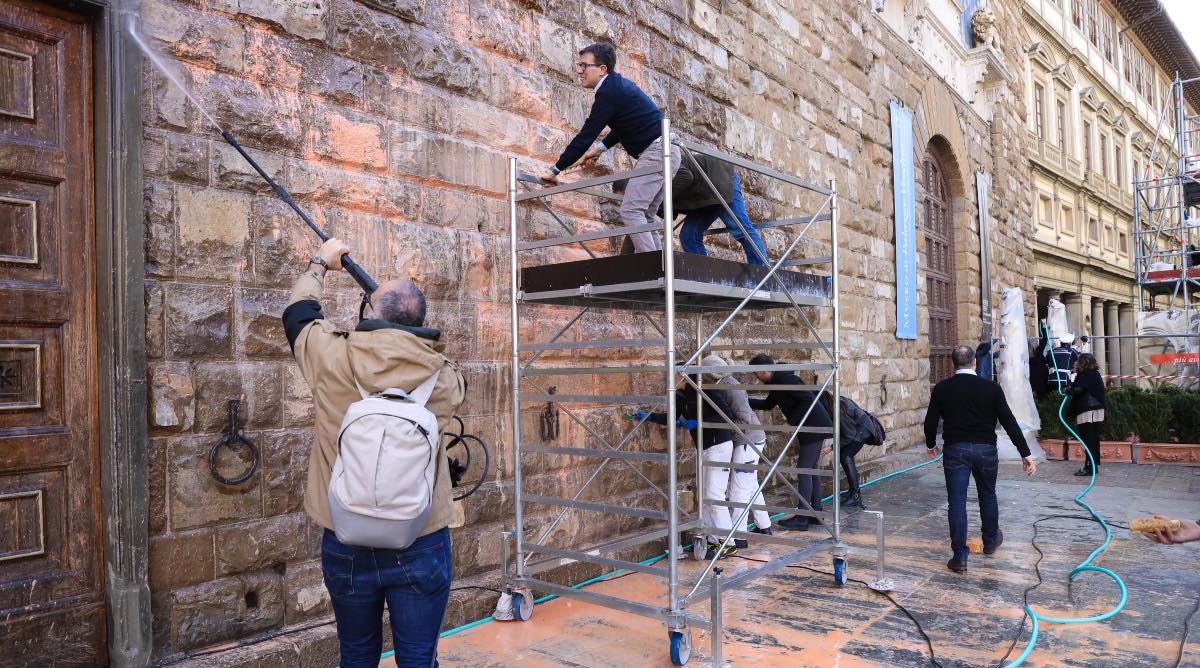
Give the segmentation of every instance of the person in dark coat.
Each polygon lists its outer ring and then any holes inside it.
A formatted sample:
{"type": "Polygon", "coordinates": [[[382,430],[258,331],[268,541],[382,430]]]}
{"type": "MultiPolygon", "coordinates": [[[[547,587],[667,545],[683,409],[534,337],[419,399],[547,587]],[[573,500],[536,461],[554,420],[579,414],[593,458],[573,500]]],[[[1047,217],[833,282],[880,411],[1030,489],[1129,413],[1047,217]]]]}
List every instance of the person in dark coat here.
{"type": "MultiPolygon", "coordinates": [[[[832,428],[832,421],[829,414],[817,399],[815,391],[798,390],[770,390],[764,399],[749,399],[750,407],[761,412],[779,408],[789,425],[822,428],[832,428]]],[[[823,446],[827,443],[832,445],[832,439],[828,434],[802,432],[796,435],[797,461],[798,468],[816,468],[823,446]]],[[[816,475],[800,474],[796,485],[802,499],[807,501],[814,511],[822,510],[820,481],[816,475]]],[[[755,375],[760,382],[775,385],[806,385],[793,371],[756,371],[755,375]]],[[[806,532],[811,524],[820,523],[818,519],[799,514],[778,523],[781,528],[806,532]]],[[[751,360],[751,365],[772,365],[776,362],[767,354],[759,354],[751,360]]],[[[797,509],[807,511],[802,500],[797,509]]]]}
{"type": "Polygon", "coordinates": [[[1066,392],[1071,398],[1068,407],[1069,414],[1075,417],[1077,431],[1091,455],[1091,460],[1075,473],[1076,476],[1091,476],[1099,467],[1101,459],[1099,434],[1104,420],[1105,404],[1105,388],[1096,358],[1091,353],[1082,353],[1074,367],[1075,377],[1066,392]]]}
{"type": "MultiPolygon", "coordinates": [[[[861,496],[859,477],[854,459],[871,436],[869,423],[871,418],[850,398],[843,396],[840,401],[840,411],[839,415],[840,435],[839,462],[847,480],[847,489],[842,492],[841,504],[845,507],[860,507],[865,509],[861,496]]],[[[821,404],[829,414],[833,415],[832,394],[824,391],[821,396],[821,404]]]]}
{"type": "Polygon", "coordinates": [[[1029,381],[1036,398],[1041,399],[1045,397],[1049,381],[1049,371],[1046,358],[1046,347],[1049,339],[1043,330],[1033,351],[1029,357],[1029,381]]]}

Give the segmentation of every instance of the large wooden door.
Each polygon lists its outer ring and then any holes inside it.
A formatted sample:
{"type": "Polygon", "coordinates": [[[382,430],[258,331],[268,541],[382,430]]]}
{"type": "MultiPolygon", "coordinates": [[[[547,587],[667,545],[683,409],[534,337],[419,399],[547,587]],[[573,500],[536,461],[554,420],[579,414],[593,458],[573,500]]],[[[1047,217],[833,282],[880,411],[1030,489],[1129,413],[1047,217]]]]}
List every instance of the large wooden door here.
{"type": "Polygon", "coordinates": [[[926,269],[929,319],[930,383],[936,383],[955,373],[950,356],[957,339],[956,308],[956,293],[954,281],[954,248],[950,190],[944,166],[932,150],[927,153],[923,166],[924,204],[923,208],[927,263],[926,269]]]}
{"type": "Polygon", "coordinates": [[[107,662],[99,481],[92,151],[91,28],[83,17],[26,0],[4,0],[0,2],[0,666],[100,665],[107,662]]]}

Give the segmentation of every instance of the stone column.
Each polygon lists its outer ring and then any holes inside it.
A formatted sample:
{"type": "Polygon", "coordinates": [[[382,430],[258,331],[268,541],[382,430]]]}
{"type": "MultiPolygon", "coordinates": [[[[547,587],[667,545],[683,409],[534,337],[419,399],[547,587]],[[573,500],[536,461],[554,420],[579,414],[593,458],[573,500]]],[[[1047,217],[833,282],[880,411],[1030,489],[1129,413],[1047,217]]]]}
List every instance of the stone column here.
{"type": "Polygon", "coordinates": [[[1066,309],[1068,328],[1069,332],[1074,333],[1077,337],[1087,333],[1084,326],[1083,297],[1080,293],[1068,293],[1063,296],[1062,300],[1066,309]]]}
{"type": "MultiPolygon", "coordinates": [[[[1122,350],[1124,339],[1109,339],[1107,343],[1107,356],[1106,369],[1103,373],[1116,375],[1123,374],[1122,350]]],[[[1109,300],[1104,303],[1105,323],[1107,333],[1111,335],[1123,334],[1119,322],[1118,305],[1116,301],[1109,300]]],[[[1112,381],[1113,384],[1117,384],[1121,381],[1112,381]]],[[[1097,359],[1103,361],[1098,354],[1097,359]]]]}
{"type": "MultiPolygon", "coordinates": [[[[1093,337],[1103,336],[1116,331],[1115,327],[1111,329],[1107,328],[1104,316],[1104,300],[1097,297],[1091,297],[1091,330],[1089,334],[1089,341],[1091,345],[1091,352],[1102,366],[1106,365],[1106,352],[1107,348],[1105,339],[1093,337]]],[[[1116,373],[1111,371],[1102,370],[1102,373],[1116,373]]]]}
{"type": "MultiPolygon", "coordinates": [[[[1120,348],[1121,375],[1132,375],[1137,373],[1137,339],[1121,339],[1120,348]]],[[[1117,308],[1119,327],[1120,333],[1125,335],[1136,334],[1136,328],[1135,307],[1131,304],[1119,304],[1117,308]]],[[[1134,385],[1136,381],[1128,380],[1123,380],[1122,385],[1134,385]]]]}

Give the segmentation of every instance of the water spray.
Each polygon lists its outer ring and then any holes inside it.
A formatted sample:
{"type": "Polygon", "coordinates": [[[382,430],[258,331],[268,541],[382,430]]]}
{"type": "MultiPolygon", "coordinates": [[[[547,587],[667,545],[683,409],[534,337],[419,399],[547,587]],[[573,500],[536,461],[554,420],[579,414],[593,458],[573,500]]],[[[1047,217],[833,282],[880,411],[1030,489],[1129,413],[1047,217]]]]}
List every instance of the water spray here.
{"type": "MultiPolygon", "coordinates": [[[[331,238],[302,210],[289,193],[265,172],[240,144],[232,134],[221,126],[213,115],[193,96],[188,87],[184,84],[182,76],[153,48],[140,36],[133,15],[127,19],[127,32],[137,46],[155,66],[177,89],[181,91],[212,127],[218,131],[223,139],[239,153],[243,158],[272,189],[276,196],[289,206],[314,233],[324,242],[331,238]]],[[[342,259],[343,268],[361,287],[364,293],[362,307],[365,307],[368,298],[378,287],[378,283],[360,266],[345,254],[342,259]]]]}
{"type": "MultiPolygon", "coordinates": [[[[271,188],[277,197],[289,206],[300,218],[323,242],[330,238],[293,199],[289,192],[268,175],[228,130],[224,129],[216,119],[192,94],[182,77],[168,61],[145,41],[139,33],[134,17],[130,16],[126,22],[127,33],[137,46],[163,75],[183,94],[230,146],[234,148],[242,157],[271,188]]],[[[461,419],[455,416],[459,426],[458,433],[443,434],[451,439],[446,450],[462,444],[465,453],[465,464],[448,456],[453,488],[459,486],[471,463],[470,440],[482,450],[484,456],[482,470],[478,482],[466,492],[453,498],[457,501],[475,493],[486,479],[490,463],[490,454],[487,446],[482,439],[466,432],[461,419]]],[[[343,268],[364,291],[358,314],[361,320],[370,295],[378,288],[378,283],[347,254],[342,257],[343,268]]],[[[252,474],[252,469],[245,476],[252,474]]]]}

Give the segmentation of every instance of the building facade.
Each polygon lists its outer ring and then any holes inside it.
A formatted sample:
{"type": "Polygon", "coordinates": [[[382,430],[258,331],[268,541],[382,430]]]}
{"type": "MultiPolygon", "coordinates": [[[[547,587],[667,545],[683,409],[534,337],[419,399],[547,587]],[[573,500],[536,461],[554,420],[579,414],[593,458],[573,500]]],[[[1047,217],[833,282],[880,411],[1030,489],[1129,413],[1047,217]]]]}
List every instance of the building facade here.
{"type": "MultiPolygon", "coordinates": [[[[454,577],[465,585],[496,582],[502,531],[513,523],[508,313],[504,163],[513,154],[527,171],[545,168],[582,122],[591,97],[571,80],[578,49],[595,40],[615,43],[623,72],[666,108],[678,132],[815,182],[836,178],[842,195],[843,390],[885,422],[889,443],[862,455],[875,470],[914,458],[931,381],[944,374],[946,346],[979,340],[1002,287],[1023,287],[1031,296],[1033,209],[1027,194],[1025,40],[1019,7],[995,1],[977,32],[973,2],[742,0],[73,0],[11,0],[0,4],[0,55],[9,78],[0,96],[0,216],[18,232],[0,235],[0,360],[7,384],[0,396],[0,505],[10,543],[0,555],[0,631],[8,653],[29,664],[142,665],[158,660],[334,665],[337,649],[319,560],[319,530],[300,509],[312,431],[312,395],[292,360],[279,322],[290,284],[319,244],[217,132],[206,115],[237,138],[324,228],[351,242],[356,259],[378,279],[412,278],[429,297],[429,317],[466,373],[472,391],[461,412],[467,430],[492,445],[495,466],[479,493],[462,502],[453,535],[454,577]],[[896,338],[896,290],[890,101],[912,112],[917,186],[917,339],[896,338]],[[242,483],[224,484],[210,474],[209,453],[230,432],[230,401],[240,400],[237,425],[261,452],[257,471],[242,483]],[[202,111],[139,54],[123,19],[134,15],[142,35],[180,69],[202,111]],[[978,174],[990,182],[990,216],[980,219],[978,174]]],[[[525,461],[526,478],[553,496],[584,470],[577,461],[525,461]]],[[[447,627],[489,615],[495,598],[467,589],[452,594],[447,627]]],[[[328,285],[326,313],[352,326],[360,293],[340,275],[328,285]]],[[[787,195],[748,175],[745,188],[755,220],[788,208],[787,195]]],[[[560,210],[575,228],[599,227],[607,214],[597,203],[570,200],[560,210]]],[[[567,538],[582,540],[619,533],[622,526],[574,519],[562,525],[567,538]]],[[[617,475],[596,485],[606,496],[646,494],[637,480],[617,475]]],[[[607,433],[622,422],[611,410],[584,406],[578,413],[607,433]]],[[[586,434],[563,419],[559,443],[582,445],[586,434]]],[[[523,208],[522,225],[553,225],[546,215],[523,208]]],[[[754,326],[766,332],[794,324],[768,315],[754,326]]],[[[588,572],[574,567],[560,578],[576,582],[588,572]]],[[[530,406],[523,419],[539,420],[543,407],[530,406]]]]}
{"type": "MultiPolygon", "coordinates": [[[[1070,327],[1076,335],[1135,335],[1138,292],[1135,273],[1134,180],[1161,174],[1162,157],[1173,153],[1173,122],[1162,114],[1170,105],[1169,86],[1177,70],[1186,76],[1200,70],[1177,30],[1157,3],[1092,0],[1022,0],[1021,5],[1025,30],[1026,142],[1030,159],[1030,203],[1036,223],[1031,243],[1034,253],[1039,315],[1044,316],[1046,302],[1053,297],[1066,305],[1070,327]],[[1149,164],[1153,154],[1158,167],[1149,164]]],[[[1091,345],[1106,374],[1133,375],[1138,364],[1134,342],[1098,339],[1091,345]]]]}

